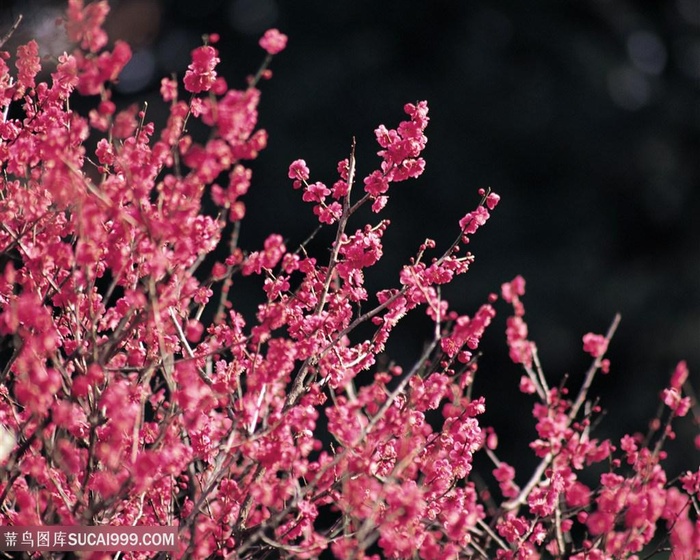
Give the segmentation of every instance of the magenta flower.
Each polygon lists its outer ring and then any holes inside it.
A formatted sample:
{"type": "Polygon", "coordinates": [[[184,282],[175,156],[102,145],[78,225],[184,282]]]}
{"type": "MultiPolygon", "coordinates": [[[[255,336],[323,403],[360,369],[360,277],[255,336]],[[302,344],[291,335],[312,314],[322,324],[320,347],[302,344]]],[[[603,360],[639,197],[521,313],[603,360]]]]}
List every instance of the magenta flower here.
{"type": "Polygon", "coordinates": [[[258,42],[260,46],[271,55],[276,55],[286,48],[288,37],[277,29],[268,29],[258,42]]]}
{"type": "MultiPolygon", "coordinates": [[[[390,273],[380,266],[395,249],[390,220],[377,216],[393,203],[395,184],[422,175],[429,117],[425,100],[404,105],[405,118],[394,127],[376,126],[377,161],[356,161],[354,141],[330,180],[313,180],[303,158],[292,162],[286,173],[303,202],[310,235],[295,239],[274,222],[260,239],[245,228],[253,216],[244,199],[254,184],[251,162],[267,144],[267,133],[257,125],[261,94],[253,78],[244,90],[231,89],[216,71],[220,55],[210,44],[196,48],[181,84],[191,94],[180,100],[178,79],[163,79],[160,92],[168,118],[154,120],[138,102],[126,107],[110,92],[132,52],[125,42],[109,44],[101,25],[109,9],[105,2],[69,1],[65,28],[76,47],[52,62],[40,58],[34,40],[17,48],[16,73],[5,63],[10,53],[0,53],[0,106],[6,110],[0,122],[0,333],[4,359],[0,387],[0,525],[18,529],[42,525],[177,526],[178,546],[173,558],[314,558],[330,552],[341,558],[368,558],[370,546],[379,548],[375,558],[572,558],[576,560],[637,557],[658,545],[670,549],[671,558],[700,558],[697,500],[700,495],[700,470],[666,473],[664,442],[684,435],[675,425],[697,416],[688,364],[679,362],[660,394],[661,410],[644,431],[602,439],[596,430],[603,408],[592,393],[594,375],[611,370],[606,353],[620,317],[616,317],[605,335],[587,333],[582,348],[594,359],[584,375],[552,376],[534,344],[525,316],[525,280],[519,276],[501,286],[501,298],[486,290],[483,303],[469,310],[455,308],[448,300],[476,259],[464,246],[496,210],[501,197],[489,189],[478,189],[474,207],[451,225],[454,238],[443,245],[428,237],[390,273]],[[531,441],[513,442],[490,426],[490,403],[481,393],[481,375],[496,376],[500,398],[518,386],[531,412],[507,420],[530,425],[531,441]],[[412,364],[394,364],[390,355],[406,315],[424,312],[427,341],[412,364]],[[482,358],[484,338],[504,303],[513,309],[504,322],[508,355],[518,366],[495,371],[482,358]],[[529,455],[533,469],[516,468],[497,455],[515,450],[529,455]],[[72,100],[81,95],[96,96],[84,115],[72,100]]],[[[288,38],[272,29],[259,42],[271,55],[282,51],[288,38]]],[[[123,551],[125,559],[152,557],[151,552],[123,551]]],[[[266,76],[267,57],[256,77],[266,76]]]]}
{"type": "Polygon", "coordinates": [[[215,69],[220,60],[218,57],[218,51],[213,47],[205,45],[197,48],[192,51],[192,63],[189,65],[184,77],[184,81],[185,89],[192,93],[198,93],[208,91],[213,86],[217,75],[215,69]]]}

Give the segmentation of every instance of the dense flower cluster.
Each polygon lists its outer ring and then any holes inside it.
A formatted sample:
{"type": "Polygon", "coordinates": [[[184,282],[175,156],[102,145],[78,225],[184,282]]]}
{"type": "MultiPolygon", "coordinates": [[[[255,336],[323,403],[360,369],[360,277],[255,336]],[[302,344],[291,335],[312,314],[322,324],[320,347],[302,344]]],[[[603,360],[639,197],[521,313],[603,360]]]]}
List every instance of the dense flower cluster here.
{"type": "MultiPolygon", "coordinates": [[[[506,327],[511,359],[525,368],[519,388],[535,399],[532,450],[540,465],[527,476],[497,457],[497,435],[479,422],[487,402],[472,392],[480,341],[495,315],[496,293],[471,316],[453,310],[439,288],[468,271],[474,259],[463,247],[496,207],[500,196],[482,188],[478,205],[454,226],[455,242],[441,251],[428,238],[388,288],[372,294],[365,286],[365,274],[382,259],[388,219],[350,227],[364,204],[379,214],[388,202],[390,186],[423,174],[428,108],[426,101],[405,104],[406,119],[395,128],[377,127],[379,164],[360,179],[353,145],[332,186],[316,181],[302,158],[289,165],[289,177],[322,226],[336,228],[330,252],[311,255],[304,244],[291,251],[281,233],[271,233],[256,251],[239,248],[238,237],[252,175],[245,163],[266,146],[267,134],[257,126],[258,80],[288,38],[274,29],[259,41],[267,54],[263,67],[244,90],[231,89],[217,72],[216,36],[195,50],[181,84],[166,77],[160,94],[171,110],[166,125],[158,131],[144,109],[115,107],[109,88],[131,56],[127,44],[116,42],[109,51],[102,24],[108,12],[107,3],[70,0],[64,25],[76,50],[57,58],[48,81],[40,81],[42,67],[36,42],[18,47],[15,75],[0,56],[0,337],[0,525],[177,525],[180,558],[312,558],[329,549],[337,558],[479,558],[534,559],[544,557],[587,559],[635,558],[650,550],[670,548],[673,560],[691,560],[700,554],[700,469],[670,480],[663,467],[663,441],[673,437],[672,420],[687,416],[695,404],[688,395],[688,367],[681,361],[660,398],[667,408],[648,437],[624,434],[618,442],[596,439],[592,427],[601,409],[588,398],[594,375],[611,367],[604,357],[619,317],[605,335],[585,334],[582,347],[594,360],[574,397],[567,386],[549,387],[524,320],[525,281],[519,277],[501,287],[501,299],[514,307],[506,327]],[[416,364],[406,369],[377,359],[400,319],[422,307],[434,324],[434,334],[416,364]],[[246,317],[232,306],[230,296],[235,275],[260,277],[260,298],[256,313],[246,317]],[[76,95],[99,96],[87,116],[72,110],[69,100],[76,95]],[[472,476],[477,452],[493,461],[493,472],[472,476]],[[186,124],[197,119],[211,132],[203,141],[188,134],[186,124]],[[592,464],[598,473],[595,483],[585,474],[592,464]],[[352,197],[354,184],[361,183],[365,191],[352,197]]],[[[146,558],[154,554],[130,552],[123,558],[146,558]]]]}

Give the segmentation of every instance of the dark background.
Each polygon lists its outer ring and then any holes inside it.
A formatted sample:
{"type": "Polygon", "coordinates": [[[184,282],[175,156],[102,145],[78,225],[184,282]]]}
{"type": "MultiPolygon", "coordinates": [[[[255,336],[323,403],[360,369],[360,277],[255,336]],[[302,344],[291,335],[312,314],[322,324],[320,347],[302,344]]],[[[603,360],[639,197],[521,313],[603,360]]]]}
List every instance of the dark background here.
{"type": "MultiPolygon", "coordinates": [[[[392,128],[402,119],[404,102],[427,99],[430,107],[426,173],[418,180],[393,186],[386,214],[393,222],[385,238],[385,260],[367,278],[374,289],[396,285],[399,268],[427,235],[446,247],[458,232],[457,221],[478,202],[477,188],[491,186],[503,199],[487,226],[476,235],[471,248],[478,258],[472,270],[446,292],[454,309],[470,314],[502,283],[521,273],[527,279],[526,316],[551,383],[555,386],[567,371],[575,388],[589,363],[581,349],[581,336],[588,331],[604,333],[617,311],[623,319],[611,349],[612,371],[593,385],[609,415],[599,435],[616,438],[626,431],[643,431],[657,409],[658,395],[679,359],[687,359],[696,390],[700,387],[700,13],[698,0],[639,1],[461,0],[330,1],[326,0],[124,0],[114,3],[109,22],[110,36],[128,39],[136,53],[120,83],[117,98],[123,102],[148,99],[152,117],[157,118],[159,78],[175,71],[182,78],[192,49],[201,44],[202,33],[220,33],[221,72],[232,86],[242,88],[264,56],[256,41],[269,26],[289,34],[289,47],[272,62],[273,80],[263,83],[260,123],[270,134],[269,146],[257,160],[240,244],[254,250],[271,230],[283,234],[293,248],[312,230],[315,219],[287,178],[288,163],[297,158],[307,159],[314,180],[334,182],[336,162],[347,156],[352,136],[357,137],[360,178],[377,166],[373,130],[381,122],[392,128]]],[[[530,401],[517,393],[519,369],[508,361],[503,332],[508,308],[500,304],[499,317],[485,340],[476,391],[487,395],[487,422],[506,432],[516,448],[502,452],[509,461],[525,455],[531,438],[530,401]]],[[[53,26],[61,3],[31,1],[2,3],[4,27],[21,11],[26,20],[14,39],[40,38],[43,53],[62,48],[53,26]]],[[[398,330],[388,352],[406,367],[410,365],[431,333],[430,323],[419,317],[398,330]]],[[[687,421],[679,425],[679,453],[686,468],[698,465],[698,454],[689,445],[698,428],[687,421]]],[[[239,305],[254,301],[241,292],[239,305]]]]}

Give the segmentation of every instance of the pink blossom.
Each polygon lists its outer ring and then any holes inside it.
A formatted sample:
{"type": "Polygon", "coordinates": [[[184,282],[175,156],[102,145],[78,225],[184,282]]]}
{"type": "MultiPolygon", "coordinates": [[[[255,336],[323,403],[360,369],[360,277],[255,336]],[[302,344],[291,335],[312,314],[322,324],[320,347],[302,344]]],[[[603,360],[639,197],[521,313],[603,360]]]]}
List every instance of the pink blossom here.
{"type": "Polygon", "coordinates": [[[276,55],[285,49],[287,44],[288,38],[286,35],[273,28],[274,29],[268,29],[260,40],[259,45],[271,55],[276,55]]]}
{"type": "Polygon", "coordinates": [[[519,297],[525,295],[525,281],[522,276],[518,276],[508,283],[504,283],[501,287],[501,294],[503,298],[507,303],[511,303],[519,297]]]}
{"type": "Polygon", "coordinates": [[[510,543],[514,543],[518,541],[520,537],[524,535],[528,528],[528,523],[523,519],[515,516],[509,513],[505,516],[504,520],[500,522],[497,528],[499,534],[503,537],[510,543]]]}
{"type": "Polygon", "coordinates": [[[67,18],[65,23],[68,37],[71,41],[80,43],[81,48],[86,49],[93,53],[98,52],[107,42],[107,35],[101,26],[104,22],[109,11],[109,6],[107,1],[103,0],[92,2],[85,6],[83,0],[68,0],[67,18]]]}
{"type": "Polygon", "coordinates": [[[298,159],[290,164],[288,174],[289,178],[294,179],[294,188],[301,188],[301,181],[305,181],[309,179],[309,169],[306,163],[303,159],[298,159]]]}
{"type": "Polygon", "coordinates": [[[19,97],[24,90],[35,87],[35,78],[41,69],[38,45],[36,41],[32,40],[25,45],[18,47],[16,64],[18,71],[18,83],[20,88],[15,97],[19,97]]]}
{"type": "Polygon", "coordinates": [[[380,171],[375,171],[364,179],[365,191],[371,195],[378,196],[386,192],[389,187],[389,182],[386,176],[380,171]]]}
{"type": "Polygon", "coordinates": [[[588,333],[583,336],[583,350],[595,358],[599,357],[605,353],[607,349],[607,341],[604,336],[592,333],[588,333]]]}
{"type": "Polygon", "coordinates": [[[177,101],[177,81],[167,78],[162,78],[161,83],[160,92],[162,97],[164,101],[168,102],[177,101]]]}
{"type": "Polygon", "coordinates": [[[498,482],[502,493],[505,498],[513,498],[517,496],[519,491],[518,486],[514,483],[515,469],[511,466],[504,462],[501,462],[497,468],[493,470],[493,474],[498,482]]]}
{"type": "Polygon", "coordinates": [[[601,535],[610,532],[614,524],[614,514],[600,511],[597,511],[587,517],[586,525],[588,529],[593,536],[601,535]]]}
{"type": "Polygon", "coordinates": [[[671,378],[670,387],[676,389],[681,389],[687,380],[689,373],[686,361],[680,361],[677,365],[671,378]]]}
{"type": "MultiPolygon", "coordinates": [[[[520,391],[526,394],[533,394],[537,392],[537,387],[530,377],[523,375],[520,379],[519,387],[520,391]]],[[[527,360],[529,358],[527,353],[522,356],[519,354],[514,354],[515,358],[511,357],[516,363],[520,363],[519,360],[523,359],[527,360]]]]}
{"type": "Polygon", "coordinates": [[[500,200],[500,196],[496,193],[494,192],[490,192],[492,193],[489,193],[486,199],[486,204],[489,210],[494,210],[500,200]]]}
{"type": "Polygon", "coordinates": [[[476,210],[465,215],[459,222],[460,227],[465,234],[472,234],[476,232],[478,228],[484,225],[490,216],[488,210],[482,206],[478,206],[476,210]]]}
{"type": "Polygon", "coordinates": [[[527,339],[528,333],[527,324],[518,316],[508,317],[506,324],[507,324],[506,334],[509,347],[509,354],[512,361],[530,367],[532,360],[532,343],[527,339]]]}
{"type": "Polygon", "coordinates": [[[553,514],[558,504],[558,498],[560,494],[564,489],[564,480],[560,473],[555,472],[546,483],[546,485],[540,485],[531,492],[528,498],[528,504],[532,512],[539,517],[545,517],[553,514]]]}
{"type": "Polygon", "coordinates": [[[216,78],[215,66],[221,61],[218,57],[218,51],[213,47],[205,45],[193,50],[191,54],[193,62],[189,65],[184,77],[184,81],[185,89],[192,93],[198,93],[208,91],[212,86],[216,78]]]}
{"type": "Polygon", "coordinates": [[[313,211],[318,217],[320,223],[329,225],[334,223],[342,216],[342,206],[337,202],[333,202],[328,205],[324,204],[315,205],[313,211]]]}
{"type": "MultiPolygon", "coordinates": [[[[59,58],[47,84],[35,41],[18,48],[15,73],[0,52],[0,106],[22,99],[22,118],[0,121],[0,334],[6,359],[0,389],[0,525],[179,525],[180,548],[174,558],[268,554],[312,559],[331,552],[344,558],[414,557],[435,558],[487,557],[525,559],[547,555],[584,559],[635,556],[655,542],[667,542],[672,558],[697,558],[699,528],[693,501],[700,492],[700,474],[695,467],[679,477],[665,472],[665,441],[685,434],[680,424],[692,409],[686,363],[680,362],[660,398],[673,412],[651,420],[652,436],[623,435],[616,446],[595,434],[600,412],[588,376],[580,392],[577,378],[549,377],[546,364],[540,367],[525,319],[525,281],[519,276],[501,287],[502,298],[514,309],[505,320],[508,353],[526,372],[499,371],[499,399],[519,384],[530,404],[535,437],[518,445],[537,465],[517,473],[497,456],[512,452],[509,440],[483,424],[488,407],[479,380],[489,363],[480,360],[482,340],[496,316],[497,295],[484,291],[485,302],[471,311],[454,309],[446,299],[475,260],[460,244],[485,223],[501,198],[485,188],[446,245],[427,237],[392,275],[370,269],[395,250],[388,220],[369,219],[385,208],[394,184],[422,174],[429,106],[423,101],[403,106],[406,117],[394,128],[376,127],[379,161],[361,178],[353,149],[338,165],[335,183],[310,182],[309,168],[301,158],[289,165],[288,176],[308,204],[303,215],[314,234],[308,238],[251,230],[242,225],[253,174],[248,163],[267,145],[267,132],[258,128],[259,89],[232,90],[217,73],[216,35],[194,52],[183,82],[191,98],[180,102],[175,78],[160,82],[166,117],[154,122],[139,102],[124,108],[110,93],[132,51],[118,40],[110,51],[102,25],[108,5],[70,0],[65,25],[76,48],[59,58]],[[426,314],[429,345],[415,349],[415,363],[395,364],[390,356],[396,327],[417,308],[426,314]],[[80,95],[97,96],[86,116],[69,108],[80,95]],[[323,518],[329,509],[339,522],[331,528],[323,518]],[[190,135],[186,123],[195,121],[198,134],[190,135]]],[[[606,372],[606,338],[588,333],[583,344],[606,372]]],[[[273,29],[260,42],[271,55],[282,49],[287,38],[273,29]]]]}
{"type": "Polygon", "coordinates": [[[367,227],[363,230],[358,230],[351,236],[343,236],[340,240],[340,245],[339,254],[343,256],[344,260],[339,264],[338,269],[343,276],[348,276],[351,270],[371,267],[382,257],[383,253],[381,239],[388,224],[385,222],[376,228],[371,228],[367,227]]]}
{"type": "Polygon", "coordinates": [[[323,202],[328,195],[332,192],[321,182],[314,182],[316,183],[309,184],[305,190],[302,199],[306,202],[323,202]]]}
{"type": "Polygon", "coordinates": [[[684,416],[690,408],[691,404],[689,397],[684,397],[682,398],[679,390],[674,388],[668,388],[663,390],[662,397],[664,404],[674,411],[674,415],[680,417],[684,416]]]}
{"type": "Polygon", "coordinates": [[[427,139],[423,133],[429,121],[427,102],[421,101],[416,105],[408,103],[404,107],[404,112],[409,116],[411,120],[401,122],[396,129],[387,129],[384,125],[380,125],[375,131],[375,138],[382,149],[377,153],[383,160],[380,170],[374,171],[364,179],[365,191],[375,197],[383,194],[387,191],[389,183],[402,181],[420,176],[424,170],[425,162],[419,155],[425,147],[427,139]]]}
{"type": "Polygon", "coordinates": [[[371,208],[374,213],[379,213],[386,205],[388,201],[388,196],[377,196],[372,204],[371,208]]]}
{"type": "Polygon", "coordinates": [[[243,274],[260,274],[263,269],[273,269],[279,262],[286,251],[283,239],[279,234],[272,234],[265,240],[263,251],[255,252],[250,255],[246,261],[243,268],[243,274]]]}
{"type": "Polygon", "coordinates": [[[590,489],[582,483],[577,481],[570,485],[565,490],[565,496],[567,505],[574,508],[585,507],[590,503],[591,495],[590,489]]]}
{"type": "Polygon", "coordinates": [[[680,477],[683,484],[683,490],[690,495],[700,495],[700,468],[695,472],[688,471],[680,477]]]}

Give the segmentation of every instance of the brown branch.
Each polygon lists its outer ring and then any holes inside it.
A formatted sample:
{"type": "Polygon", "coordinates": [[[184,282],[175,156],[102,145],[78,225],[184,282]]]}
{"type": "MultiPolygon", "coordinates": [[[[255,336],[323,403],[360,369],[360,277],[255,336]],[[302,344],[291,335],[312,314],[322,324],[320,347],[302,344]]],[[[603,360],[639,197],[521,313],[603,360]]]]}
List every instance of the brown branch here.
{"type": "Polygon", "coordinates": [[[12,26],[5,35],[0,38],[0,47],[3,47],[5,44],[11,37],[19,26],[23,18],[22,14],[19,14],[16,20],[12,26]]]}

